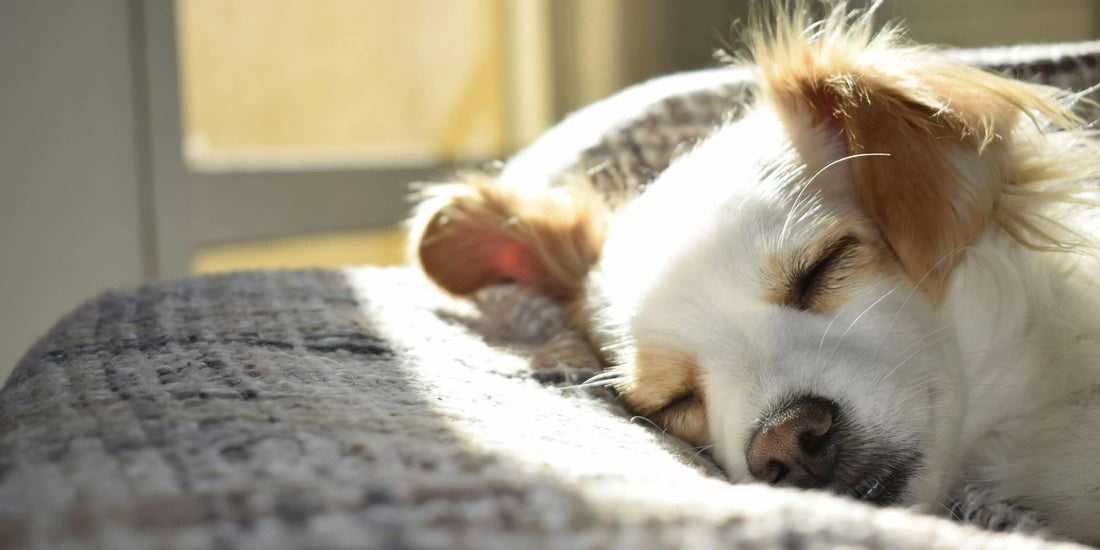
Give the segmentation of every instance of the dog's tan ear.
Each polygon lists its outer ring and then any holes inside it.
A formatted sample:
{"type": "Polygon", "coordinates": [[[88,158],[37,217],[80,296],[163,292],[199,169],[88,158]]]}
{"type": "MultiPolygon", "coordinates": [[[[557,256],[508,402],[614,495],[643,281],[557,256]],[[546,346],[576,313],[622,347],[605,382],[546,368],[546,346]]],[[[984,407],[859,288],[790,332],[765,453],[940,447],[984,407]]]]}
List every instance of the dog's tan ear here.
{"type": "Polygon", "coordinates": [[[785,117],[808,116],[840,133],[850,155],[877,153],[886,155],[854,157],[849,161],[856,197],[866,215],[876,224],[910,278],[933,297],[942,297],[948,276],[964,248],[982,232],[992,218],[1002,190],[1012,181],[1011,138],[1015,128],[1026,118],[1070,126],[1072,117],[1058,100],[1058,93],[1047,88],[1020,83],[958,63],[935,51],[904,45],[893,31],[872,33],[869,13],[856,18],[840,10],[809,30],[796,20],[758,38],[754,53],[763,93],[785,117]]]}
{"type": "Polygon", "coordinates": [[[571,301],[580,290],[588,270],[598,258],[604,237],[606,221],[601,202],[588,185],[565,186],[524,194],[487,176],[472,176],[463,183],[437,186],[430,190],[413,223],[412,254],[432,280],[451,293],[465,295],[491,284],[510,281],[527,286],[563,302],[571,301]]]}
{"type": "Polygon", "coordinates": [[[984,87],[985,74],[963,74],[954,90],[925,89],[938,95],[919,98],[872,75],[844,76],[848,81],[839,86],[824,83],[823,98],[815,107],[825,108],[843,134],[849,154],[884,153],[889,156],[858,156],[849,160],[854,191],[866,215],[875,223],[911,280],[935,298],[943,296],[949,275],[967,245],[980,235],[992,218],[994,206],[1009,176],[1007,137],[1020,112],[999,103],[995,90],[984,87]],[[982,90],[987,92],[987,104],[981,107],[975,100],[982,90]]]}

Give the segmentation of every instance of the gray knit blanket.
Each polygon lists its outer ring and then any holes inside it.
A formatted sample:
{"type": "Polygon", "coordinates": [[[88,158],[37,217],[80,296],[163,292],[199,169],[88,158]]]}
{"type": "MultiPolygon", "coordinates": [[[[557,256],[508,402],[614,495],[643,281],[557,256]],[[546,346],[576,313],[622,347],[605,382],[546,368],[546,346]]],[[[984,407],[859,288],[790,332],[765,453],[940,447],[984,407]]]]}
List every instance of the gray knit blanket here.
{"type": "MultiPolygon", "coordinates": [[[[816,492],[729,484],[701,448],[691,448],[625,411],[606,390],[576,387],[599,369],[599,362],[551,302],[512,286],[489,288],[471,300],[457,300],[439,293],[410,268],[253,272],[194,278],[108,293],[71,312],[29,350],[0,392],[0,548],[833,548],[1060,547],[1042,537],[1041,519],[1009,506],[987,502],[981,487],[966,488],[944,505],[944,515],[1010,533],[1000,533],[901,509],[884,509],[816,492]]],[[[640,187],[724,117],[735,116],[746,91],[746,75],[725,69],[670,77],[634,88],[572,116],[506,165],[504,170],[552,181],[567,172],[582,169],[601,184],[640,187]]],[[[962,53],[988,64],[1014,60],[1000,69],[1054,83],[1065,76],[1077,89],[1094,82],[1100,43],[1051,47],[1025,55],[1007,50],[962,53]]]]}
{"type": "Polygon", "coordinates": [[[820,493],[727,483],[699,449],[689,448],[627,413],[605,392],[572,386],[597,370],[599,363],[546,300],[509,286],[488,289],[471,302],[450,299],[435,291],[411,268],[365,268],[343,271],[252,272],[196,278],[110,293],[75,310],[30,350],[0,394],[0,548],[720,548],[829,548],[843,545],[862,548],[1056,547],[1029,536],[994,533],[899,509],[883,509],[820,493]]]}

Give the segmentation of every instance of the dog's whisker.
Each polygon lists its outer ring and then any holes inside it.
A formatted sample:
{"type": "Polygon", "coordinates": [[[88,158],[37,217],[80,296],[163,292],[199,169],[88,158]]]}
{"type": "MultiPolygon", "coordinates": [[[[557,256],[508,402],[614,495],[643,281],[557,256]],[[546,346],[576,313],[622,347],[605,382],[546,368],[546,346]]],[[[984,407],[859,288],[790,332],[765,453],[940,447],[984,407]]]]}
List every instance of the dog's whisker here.
{"type": "Polygon", "coordinates": [[[608,370],[592,376],[585,381],[585,384],[610,380],[614,381],[615,380],[626,377],[625,373],[615,370],[608,370]]]}
{"type": "Polygon", "coordinates": [[[623,380],[628,376],[624,373],[616,370],[609,370],[597,374],[590,377],[581,383],[564,386],[557,386],[563,390],[572,390],[592,388],[605,387],[615,384],[623,380]]]}
{"type": "Polygon", "coordinates": [[[800,200],[803,194],[820,175],[830,168],[843,162],[857,158],[876,156],[883,156],[890,157],[890,153],[876,152],[878,153],[861,153],[851,155],[837,159],[827,164],[816,172],[813,176],[802,185],[794,200],[779,234],[779,242],[785,242],[790,222],[793,217],[800,209],[800,200]]]}
{"type": "Polygon", "coordinates": [[[841,315],[844,311],[841,311],[834,315],[823,331],[821,339],[819,343],[818,355],[820,355],[822,351],[824,342],[831,327],[835,322],[841,315]]]}
{"type": "MultiPolygon", "coordinates": [[[[940,328],[926,332],[921,338],[915,340],[897,353],[900,355],[910,352],[916,345],[923,345],[925,341],[946,330],[955,326],[955,322],[950,322],[941,327],[940,328]]],[[[879,382],[886,382],[887,380],[894,371],[890,371],[879,378],[879,382]]]]}
{"type": "Polygon", "coordinates": [[[674,437],[669,434],[667,428],[661,426],[650,419],[646,417],[638,415],[630,417],[630,423],[634,423],[637,421],[642,421],[642,423],[647,424],[659,432],[661,436],[668,437],[674,437]]]}
{"type": "MultiPolygon", "coordinates": [[[[906,393],[900,396],[895,398],[897,403],[905,404],[910,400],[932,388],[939,385],[935,376],[929,379],[917,384],[906,393]]],[[[907,405],[906,410],[910,410],[907,405]]]]}
{"type": "Polygon", "coordinates": [[[946,512],[947,512],[949,518],[954,512],[954,509],[950,506],[944,503],[944,502],[937,499],[936,504],[946,512]]]}
{"type": "Polygon", "coordinates": [[[694,448],[694,452],[690,455],[689,460],[693,461],[699,458],[701,454],[710,450],[715,445],[707,445],[694,448]]]}
{"type": "Polygon", "coordinates": [[[928,347],[938,343],[948,336],[942,334],[921,345],[916,349],[914,350],[892,368],[882,380],[884,380],[890,376],[911,359],[928,347]]]}
{"type": "MultiPolygon", "coordinates": [[[[929,338],[932,337],[945,330],[953,327],[954,323],[948,323],[948,324],[930,332],[918,339],[899,352],[898,355],[904,354],[910,351],[915,346],[920,346],[916,352],[924,349],[928,346],[922,343],[929,338]]],[[[878,382],[885,382],[895,373],[900,366],[899,363],[883,376],[879,378],[878,382]]],[[[935,341],[941,340],[942,338],[936,336],[935,341]]]]}
{"type": "MultiPolygon", "coordinates": [[[[906,411],[911,414],[915,414],[922,413],[926,411],[935,410],[940,407],[933,405],[921,407],[915,407],[907,408],[906,411]]],[[[938,417],[941,418],[947,418],[949,417],[943,416],[938,417]]],[[[955,418],[959,418],[956,415],[955,418]]]]}
{"type": "Polygon", "coordinates": [[[877,349],[875,354],[872,358],[872,364],[876,361],[886,341],[886,337],[891,333],[900,315],[922,284],[939,266],[943,262],[949,258],[962,251],[969,246],[964,244],[945,254],[927,270],[912,288],[895,313],[887,329],[883,334],[884,338],[877,349]]]}
{"type": "Polygon", "coordinates": [[[848,326],[838,339],[830,355],[830,362],[835,355],[839,346],[843,341],[845,337],[850,331],[866,314],[883,300],[892,294],[895,289],[891,289],[880,297],[864,309],[848,326]]]}

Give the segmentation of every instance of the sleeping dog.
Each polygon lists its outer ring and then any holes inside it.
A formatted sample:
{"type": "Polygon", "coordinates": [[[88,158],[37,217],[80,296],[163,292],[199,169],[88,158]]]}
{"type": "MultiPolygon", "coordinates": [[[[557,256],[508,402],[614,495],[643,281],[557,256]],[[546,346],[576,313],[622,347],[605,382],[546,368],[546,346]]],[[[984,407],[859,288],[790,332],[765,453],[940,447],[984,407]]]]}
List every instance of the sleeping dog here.
{"type": "Polygon", "coordinates": [[[746,34],[747,53],[736,63],[754,74],[754,92],[743,116],[715,128],[712,135],[678,158],[643,192],[602,193],[582,176],[537,186],[483,175],[433,189],[415,218],[414,255],[428,276],[444,289],[459,295],[508,280],[557,298],[609,365],[608,379],[629,407],[690,443],[709,446],[732,478],[835,492],[873,503],[911,506],[933,512],[951,508],[951,495],[962,485],[978,485],[995,501],[1036,512],[1055,534],[1100,543],[1100,294],[1094,287],[1100,267],[1092,247],[1100,222],[1094,187],[1100,150],[1070,108],[1077,97],[1055,89],[1013,81],[954,61],[936,50],[909,44],[893,26],[874,32],[870,12],[851,12],[841,3],[815,23],[798,3],[758,18],[746,34]]]}

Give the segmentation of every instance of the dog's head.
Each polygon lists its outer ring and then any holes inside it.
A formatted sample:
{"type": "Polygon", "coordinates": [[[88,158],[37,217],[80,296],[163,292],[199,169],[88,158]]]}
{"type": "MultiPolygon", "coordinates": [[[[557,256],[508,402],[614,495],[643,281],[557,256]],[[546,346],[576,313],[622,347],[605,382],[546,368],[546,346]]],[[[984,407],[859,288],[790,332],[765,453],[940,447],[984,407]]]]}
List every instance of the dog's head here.
{"type": "Polygon", "coordinates": [[[749,40],[757,89],[744,117],[730,123],[672,164],[640,197],[614,212],[587,185],[568,185],[531,191],[486,180],[448,189],[425,205],[416,253],[427,273],[444,288],[463,294],[497,281],[517,281],[560,299],[621,375],[616,384],[630,407],[692,443],[709,446],[733,478],[757,478],[775,484],[823,488],[880,503],[936,502],[955,473],[965,398],[962,355],[956,347],[947,312],[953,272],[971,242],[1012,218],[1006,189],[1022,176],[1017,152],[1019,128],[1039,120],[1069,123],[1055,93],[966,67],[934,51],[906,45],[891,31],[872,33],[869,13],[849,15],[843,5],[815,25],[797,13],[779,16],[749,40]]]}

